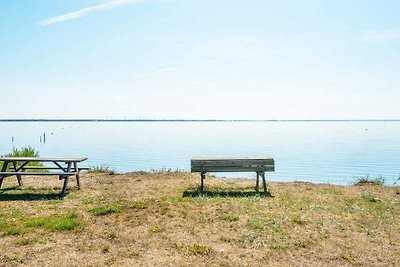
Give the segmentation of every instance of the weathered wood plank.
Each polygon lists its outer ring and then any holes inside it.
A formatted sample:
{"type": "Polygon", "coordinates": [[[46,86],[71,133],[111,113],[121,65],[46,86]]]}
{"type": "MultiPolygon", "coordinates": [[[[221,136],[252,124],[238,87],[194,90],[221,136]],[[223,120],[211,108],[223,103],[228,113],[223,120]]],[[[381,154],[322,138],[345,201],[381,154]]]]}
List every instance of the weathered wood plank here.
{"type": "Polygon", "coordinates": [[[205,166],[214,167],[238,167],[236,166],[245,167],[250,167],[269,166],[274,166],[274,163],[255,163],[245,162],[247,163],[239,162],[236,163],[232,162],[203,162],[195,162],[197,163],[192,163],[191,166],[196,167],[200,167],[202,166],[207,167],[205,166]]]}
{"type": "Polygon", "coordinates": [[[87,158],[59,158],[39,157],[0,157],[0,161],[21,161],[40,162],[51,162],[55,161],[60,162],[81,162],[87,160],[87,158]]]}
{"type": "Polygon", "coordinates": [[[216,160],[208,159],[203,159],[205,160],[199,159],[191,159],[191,162],[195,164],[198,163],[214,163],[218,164],[225,163],[235,163],[233,164],[241,163],[246,164],[244,163],[248,163],[255,164],[253,163],[262,164],[273,164],[274,160],[272,159],[214,159],[216,160]]]}
{"type": "MultiPolygon", "coordinates": [[[[58,170],[61,168],[57,167],[53,167],[39,166],[26,166],[21,169],[30,170],[58,170]]],[[[91,168],[89,167],[78,167],[79,170],[88,170],[91,168]]],[[[15,170],[16,169],[12,167],[9,169],[11,169],[15,170]]]]}
{"type": "Polygon", "coordinates": [[[9,176],[18,175],[41,176],[48,176],[55,175],[57,176],[62,175],[66,175],[71,176],[77,174],[74,172],[0,172],[0,176],[9,176]]]}
{"type": "Polygon", "coordinates": [[[262,171],[267,172],[271,172],[275,171],[275,167],[273,166],[253,166],[249,167],[243,166],[236,166],[238,167],[232,166],[203,166],[193,167],[192,165],[191,172],[260,172],[262,171]]]}
{"type": "Polygon", "coordinates": [[[227,160],[258,160],[256,159],[262,160],[269,159],[273,159],[273,158],[261,156],[257,156],[255,157],[192,157],[192,160],[227,160]]]}
{"type": "Polygon", "coordinates": [[[236,172],[269,171],[275,171],[274,159],[265,157],[263,158],[259,157],[253,158],[248,157],[244,158],[220,158],[199,157],[191,159],[191,172],[236,172]]]}

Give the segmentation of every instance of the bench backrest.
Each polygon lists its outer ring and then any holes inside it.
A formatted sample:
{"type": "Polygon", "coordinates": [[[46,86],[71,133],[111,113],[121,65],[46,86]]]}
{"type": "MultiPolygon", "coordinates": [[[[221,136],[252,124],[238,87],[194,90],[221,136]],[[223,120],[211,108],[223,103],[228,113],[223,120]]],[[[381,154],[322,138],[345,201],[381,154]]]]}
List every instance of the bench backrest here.
{"type": "Polygon", "coordinates": [[[248,157],[244,158],[191,158],[191,172],[262,172],[275,171],[275,166],[273,158],[261,157],[255,157],[253,158],[248,157]]]}

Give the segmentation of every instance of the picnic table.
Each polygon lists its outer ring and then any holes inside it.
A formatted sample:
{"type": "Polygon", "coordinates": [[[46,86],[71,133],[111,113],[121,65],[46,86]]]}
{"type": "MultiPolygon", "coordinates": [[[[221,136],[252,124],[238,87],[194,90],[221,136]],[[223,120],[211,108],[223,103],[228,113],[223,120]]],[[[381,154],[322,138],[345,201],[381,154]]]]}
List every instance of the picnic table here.
{"type": "Polygon", "coordinates": [[[80,188],[80,171],[90,169],[86,167],[79,167],[78,164],[88,159],[86,158],[60,158],[38,157],[0,157],[0,162],[4,162],[0,172],[0,189],[4,178],[11,176],[16,176],[18,181],[19,186],[23,186],[22,180],[22,176],[47,176],[51,175],[58,176],[60,180],[64,179],[64,184],[61,193],[63,195],[65,195],[67,190],[69,177],[74,175],[76,178],[78,188],[80,188]],[[32,162],[51,163],[51,166],[29,166],[28,164],[32,162]]]}

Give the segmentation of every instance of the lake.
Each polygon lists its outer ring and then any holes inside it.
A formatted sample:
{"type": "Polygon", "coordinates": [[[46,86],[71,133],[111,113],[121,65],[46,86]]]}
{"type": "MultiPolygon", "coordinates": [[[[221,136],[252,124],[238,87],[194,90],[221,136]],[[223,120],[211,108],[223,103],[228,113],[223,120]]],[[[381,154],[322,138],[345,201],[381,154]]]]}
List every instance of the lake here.
{"type": "MultiPolygon", "coordinates": [[[[384,176],[388,185],[392,184],[400,176],[400,121],[315,121],[221,122],[166,122],[0,122],[0,155],[10,153],[13,147],[19,148],[30,145],[38,150],[41,156],[68,157],[88,157],[88,166],[105,164],[120,172],[157,169],[190,170],[190,157],[197,156],[269,156],[275,158],[276,172],[266,174],[269,181],[305,181],[322,183],[349,184],[357,177],[364,176],[375,177],[384,176]],[[40,137],[46,134],[46,142],[40,137]]],[[[227,177],[255,177],[254,173],[230,173],[227,177]]]]}

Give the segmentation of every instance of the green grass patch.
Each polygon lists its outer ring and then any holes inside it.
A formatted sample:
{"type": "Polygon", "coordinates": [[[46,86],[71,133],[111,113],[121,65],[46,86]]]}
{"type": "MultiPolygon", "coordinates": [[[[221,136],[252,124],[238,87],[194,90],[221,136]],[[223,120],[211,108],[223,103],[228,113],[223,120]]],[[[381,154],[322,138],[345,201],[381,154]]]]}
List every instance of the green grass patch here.
{"type": "Polygon", "coordinates": [[[211,252],[211,249],[205,246],[200,245],[198,244],[194,244],[192,247],[191,245],[189,249],[193,254],[198,255],[206,255],[211,252]]]}
{"type": "Polygon", "coordinates": [[[144,209],[148,207],[148,203],[147,203],[143,201],[136,201],[134,202],[133,202],[129,204],[129,208],[141,210],[142,209],[144,209]]]}
{"type": "Polygon", "coordinates": [[[100,206],[90,209],[90,213],[91,212],[96,216],[103,216],[114,213],[118,213],[122,211],[122,206],[118,205],[108,205],[104,206],[100,206]]]}
{"type": "Polygon", "coordinates": [[[158,233],[163,231],[164,229],[164,227],[160,225],[155,225],[150,228],[150,232],[154,233],[158,233]]]}
{"type": "Polygon", "coordinates": [[[17,216],[13,216],[12,212],[8,214],[8,220],[3,220],[1,224],[0,231],[2,231],[4,236],[17,236],[36,231],[38,229],[42,229],[53,232],[66,231],[74,230],[79,224],[76,214],[72,212],[56,214],[48,216],[38,216],[30,218],[23,214],[18,214],[17,216]]]}
{"type": "Polygon", "coordinates": [[[3,230],[3,235],[6,236],[12,236],[21,235],[23,234],[31,231],[31,229],[27,228],[28,227],[13,225],[7,225],[3,230]]]}
{"type": "Polygon", "coordinates": [[[227,214],[223,214],[225,215],[221,215],[220,218],[221,220],[233,222],[234,221],[238,221],[240,217],[237,215],[227,214]]]}
{"type": "Polygon", "coordinates": [[[67,213],[63,214],[48,216],[39,216],[30,220],[26,221],[25,226],[29,228],[43,228],[47,230],[55,232],[62,231],[69,231],[75,229],[79,224],[76,213],[67,213]]]}
{"type": "Polygon", "coordinates": [[[248,220],[248,226],[251,228],[255,230],[260,230],[264,229],[265,224],[264,220],[263,220],[259,218],[251,218],[249,219],[248,220]]]}

